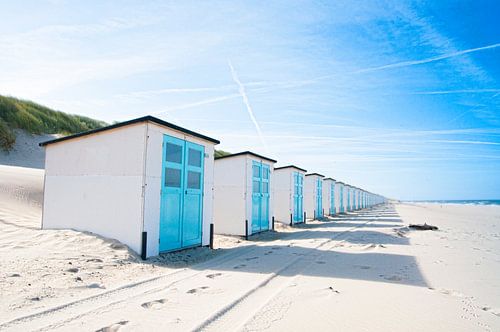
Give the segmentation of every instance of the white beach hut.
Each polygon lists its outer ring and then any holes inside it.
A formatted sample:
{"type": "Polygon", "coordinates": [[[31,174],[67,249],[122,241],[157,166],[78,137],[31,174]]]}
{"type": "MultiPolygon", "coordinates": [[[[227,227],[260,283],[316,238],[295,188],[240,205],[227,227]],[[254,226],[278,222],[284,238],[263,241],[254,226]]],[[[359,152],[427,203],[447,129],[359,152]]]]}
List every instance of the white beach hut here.
{"type": "Polygon", "coordinates": [[[350,203],[351,207],[351,211],[355,211],[355,190],[356,190],[354,186],[351,186],[350,189],[350,194],[351,192],[350,199],[351,199],[350,203]]]}
{"type": "Polygon", "coordinates": [[[346,184],[345,183],[344,188],[345,202],[345,206],[346,212],[348,212],[352,210],[351,204],[351,200],[352,190],[350,185],[346,184]]]}
{"type": "Polygon", "coordinates": [[[249,151],[219,157],[215,159],[214,178],[214,229],[216,233],[232,235],[247,236],[270,229],[273,213],[273,196],[271,195],[273,183],[273,169],[276,161],[249,151]]]}
{"type": "Polygon", "coordinates": [[[303,194],[304,178],[306,170],[293,165],[278,167],[274,168],[273,181],[274,205],[274,214],[277,221],[292,224],[304,222],[304,203],[303,194]]]}
{"type": "Polygon", "coordinates": [[[120,241],[145,258],[162,252],[209,244],[209,230],[212,219],[214,147],[219,141],[172,124],[151,116],[147,116],[98,129],[41,143],[46,151],[42,229],[59,229],[66,228],[91,232],[120,241]]]}
{"type": "Polygon", "coordinates": [[[320,174],[316,173],[305,174],[304,191],[304,208],[306,213],[306,217],[317,219],[323,217],[323,201],[322,196],[323,192],[322,188],[323,180],[324,176],[320,174]]]}
{"type": "Polygon", "coordinates": [[[337,194],[336,196],[337,200],[337,204],[336,205],[338,208],[338,213],[344,213],[346,212],[345,199],[345,185],[343,182],[337,181],[335,185],[337,194]]]}
{"type": "Polygon", "coordinates": [[[323,202],[323,210],[327,215],[332,216],[336,214],[336,210],[335,197],[336,195],[335,190],[335,186],[336,180],[331,178],[324,178],[323,181],[323,198],[322,196],[323,202]]]}
{"type": "Polygon", "coordinates": [[[358,210],[358,202],[359,192],[357,187],[353,187],[353,209],[354,211],[358,210]]]}

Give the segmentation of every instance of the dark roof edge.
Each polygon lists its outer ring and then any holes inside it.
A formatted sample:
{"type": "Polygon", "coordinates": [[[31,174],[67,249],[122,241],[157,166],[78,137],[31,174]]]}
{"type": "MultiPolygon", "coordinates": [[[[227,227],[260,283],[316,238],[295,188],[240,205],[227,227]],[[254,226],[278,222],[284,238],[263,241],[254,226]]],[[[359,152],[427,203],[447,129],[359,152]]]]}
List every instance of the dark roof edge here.
{"type": "Polygon", "coordinates": [[[306,172],[308,171],[304,169],[296,166],[294,165],[286,165],[288,166],[275,167],[274,170],[284,169],[288,168],[292,168],[305,172],[306,172]]]}
{"type": "Polygon", "coordinates": [[[305,176],[309,176],[316,175],[322,177],[326,177],[324,175],[317,173],[308,173],[310,174],[306,174],[305,176]]]}
{"type": "Polygon", "coordinates": [[[328,178],[324,178],[324,180],[332,180],[336,182],[338,181],[330,177],[326,177],[328,178]]]}
{"type": "Polygon", "coordinates": [[[178,126],[165,121],[155,117],[149,115],[146,116],[130,120],[118,123],[104,127],[92,130],[71,135],[39,143],[39,146],[43,146],[68,140],[76,138],[90,135],[102,132],[109,130],[123,127],[137,123],[149,121],[168,128],[179,131],[192,136],[196,137],[218,144],[220,143],[220,141],[178,126]]]}
{"type": "Polygon", "coordinates": [[[215,158],[215,160],[216,160],[233,157],[244,155],[251,155],[255,157],[269,161],[274,163],[278,162],[275,160],[270,158],[257,154],[250,151],[244,151],[236,153],[227,155],[226,155],[215,158]]]}

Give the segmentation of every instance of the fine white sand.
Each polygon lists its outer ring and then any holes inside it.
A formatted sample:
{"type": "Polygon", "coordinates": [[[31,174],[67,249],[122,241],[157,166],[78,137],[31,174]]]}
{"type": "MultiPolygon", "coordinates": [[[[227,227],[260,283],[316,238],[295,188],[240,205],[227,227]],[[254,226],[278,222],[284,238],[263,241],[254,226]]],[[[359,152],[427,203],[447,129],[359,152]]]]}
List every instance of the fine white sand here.
{"type": "Polygon", "coordinates": [[[230,237],[216,237],[216,251],[200,248],[166,255],[143,262],[118,242],[93,235],[69,230],[39,230],[41,210],[43,171],[0,165],[0,331],[79,331],[203,330],[226,331],[242,330],[299,331],[323,330],[348,331],[500,331],[500,206],[425,205],[405,204],[383,206],[293,228],[279,225],[278,232],[269,232],[246,241],[230,237]],[[424,222],[439,226],[439,231],[410,231],[406,225],[424,222]]]}

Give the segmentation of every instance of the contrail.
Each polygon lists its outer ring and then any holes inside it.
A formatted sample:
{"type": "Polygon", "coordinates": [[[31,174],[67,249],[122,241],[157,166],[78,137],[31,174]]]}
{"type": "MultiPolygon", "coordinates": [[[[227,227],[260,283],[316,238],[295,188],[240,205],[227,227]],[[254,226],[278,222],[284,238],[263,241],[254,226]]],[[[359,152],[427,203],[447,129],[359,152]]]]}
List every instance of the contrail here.
{"type": "Polygon", "coordinates": [[[234,68],[230,60],[228,60],[228,64],[230,68],[233,80],[237,84],[239,88],[239,92],[247,109],[249,115],[255,127],[262,144],[265,149],[267,153],[269,153],[269,149],[267,144],[265,140],[259,125],[254,115],[253,110],[249,102],[244,86],[239,79],[237,73],[234,68]]]}
{"type": "Polygon", "coordinates": [[[461,90],[450,90],[430,91],[423,91],[411,93],[411,94],[418,95],[431,95],[452,94],[473,93],[500,93],[500,89],[465,89],[461,90]]]}
{"type": "Polygon", "coordinates": [[[481,47],[468,49],[454,52],[437,56],[432,57],[420,60],[409,61],[405,61],[381,66],[358,70],[354,73],[362,73],[376,71],[385,69],[405,67],[408,66],[423,64],[445,59],[454,57],[466,54],[484,50],[500,47],[500,43],[496,43],[498,44],[494,44],[481,47]]]}

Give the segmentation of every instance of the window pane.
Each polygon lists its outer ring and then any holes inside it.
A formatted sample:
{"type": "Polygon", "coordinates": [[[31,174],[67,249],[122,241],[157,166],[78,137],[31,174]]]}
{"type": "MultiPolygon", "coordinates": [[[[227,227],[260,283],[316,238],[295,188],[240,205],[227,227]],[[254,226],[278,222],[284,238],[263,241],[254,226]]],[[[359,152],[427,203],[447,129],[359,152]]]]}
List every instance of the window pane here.
{"type": "Polygon", "coordinates": [[[166,161],[171,162],[182,164],[182,146],[170,143],[166,143],[166,161]]]}
{"type": "Polygon", "coordinates": [[[165,186],[168,187],[173,187],[180,188],[181,186],[181,170],[167,167],[165,170],[165,186]]]}
{"type": "Polygon", "coordinates": [[[188,171],[188,175],[187,186],[189,189],[201,189],[201,173],[199,172],[192,171],[188,171]]]}
{"type": "Polygon", "coordinates": [[[267,182],[263,182],[262,185],[262,192],[265,193],[269,193],[269,183],[267,182]]]}
{"type": "Polygon", "coordinates": [[[260,193],[260,181],[253,181],[253,189],[252,189],[254,193],[260,193]]]}
{"type": "Polygon", "coordinates": [[[269,177],[269,170],[268,168],[264,168],[262,169],[263,173],[263,179],[268,179],[269,177]]]}
{"type": "Polygon", "coordinates": [[[202,155],[201,151],[193,149],[189,149],[188,160],[188,164],[191,166],[201,167],[202,159],[202,155]]]}
{"type": "Polygon", "coordinates": [[[253,177],[258,178],[260,177],[260,167],[255,165],[253,165],[253,177]]]}

